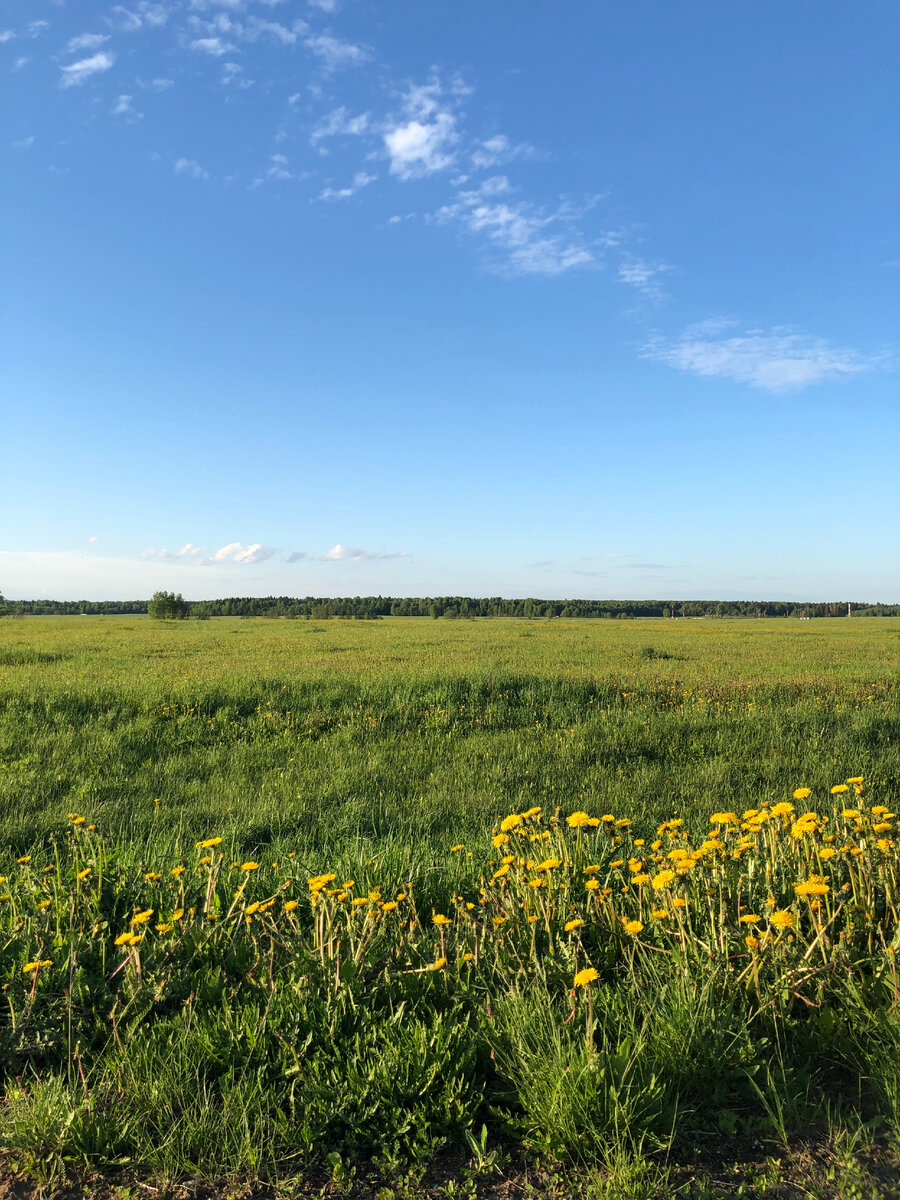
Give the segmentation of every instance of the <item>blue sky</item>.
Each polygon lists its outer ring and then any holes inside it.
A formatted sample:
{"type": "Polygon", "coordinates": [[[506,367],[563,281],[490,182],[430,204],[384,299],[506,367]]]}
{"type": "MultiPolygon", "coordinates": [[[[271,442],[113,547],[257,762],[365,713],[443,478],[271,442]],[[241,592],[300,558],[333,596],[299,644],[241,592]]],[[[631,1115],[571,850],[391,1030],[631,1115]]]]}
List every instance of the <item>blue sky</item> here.
{"type": "Polygon", "coordinates": [[[0,443],[0,590],[9,597],[141,597],[163,587],[196,598],[236,594],[482,594],[607,597],[720,597],[900,599],[897,370],[897,8],[886,2],[533,2],[529,0],[130,0],[122,6],[11,0],[0,30],[0,77],[3,81],[3,434],[0,443]]]}

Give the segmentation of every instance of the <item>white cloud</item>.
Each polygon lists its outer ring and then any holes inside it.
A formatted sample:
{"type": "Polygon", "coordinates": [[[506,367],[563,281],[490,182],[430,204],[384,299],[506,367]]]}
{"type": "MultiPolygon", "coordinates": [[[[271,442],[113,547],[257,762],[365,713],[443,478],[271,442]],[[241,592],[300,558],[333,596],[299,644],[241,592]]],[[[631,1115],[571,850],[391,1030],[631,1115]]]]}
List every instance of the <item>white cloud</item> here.
{"type": "Polygon", "coordinates": [[[144,0],[132,10],[120,5],[114,6],[111,11],[111,23],[124,32],[137,32],[145,29],[162,27],[168,20],[169,12],[165,5],[144,0]]]}
{"type": "Polygon", "coordinates": [[[331,13],[336,12],[338,7],[337,0],[308,0],[309,5],[324,12],[331,13]]]}
{"type": "Polygon", "coordinates": [[[152,79],[150,85],[150,86],[154,91],[161,92],[166,90],[174,85],[174,81],[173,79],[162,77],[152,79]]]}
{"type": "Polygon", "coordinates": [[[96,536],[92,536],[87,539],[89,544],[95,544],[99,542],[100,538],[96,536]]]}
{"type": "Polygon", "coordinates": [[[79,51],[97,49],[106,42],[110,40],[109,35],[94,33],[86,33],[71,38],[67,44],[67,53],[75,53],[79,51]]]}
{"type": "Polygon", "coordinates": [[[457,201],[438,210],[436,217],[439,222],[457,222],[470,234],[483,236],[504,254],[504,269],[516,274],[557,275],[574,268],[596,265],[596,257],[574,225],[575,211],[565,206],[550,214],[525,201],[500,200],[496,198],[511,190],[505,175],[488,178],[478,189],[461,193],[457,201]]]}
{"type": "Polygon", "coordinates": [[[14,39],[17,35],[11,30],[2,30],[0,33],[0,44],[4,44],[14,39]]]}
{"type": "Polygon", "coordinates": [[[174,169],[176,173],[185,174],[195,179],[208,179],[210,174],[195,161],[184,158],[180,158],[176,161],[174,169]]]}
{"type": "Polygon", "coordinates": [[[245,545],[239,542],[233,542],[217,550],[209,560],[210,564],[230,563],[243,564],[253,564],[265,561],[273,556],[280,549],[275,546],[266,546],[258,544],[245,545]]]}
{"type": "Polygon", "coordinates": [[[104,51],[62,68],[63,73],[60,80],[60,87],[65,88],[82,84],[93,75],[104,72],[111,68],[115,61],[115,55],[104,51]]]}
{"type": "Polygon", "coordinates": [[[345,67],[362,65],[372,60],[372,53],[366,48],[355,44],[341,41],[329,34],[306,37],[304,44],[321,60],[325,70],[334,70],[345,67]]]}
{"type": "Polygon", "coordinates": [[[27,33],[29,37],[35,38],[44,34],[50,27],[50,22],[46,20],[40,19],[30,22],[27,28],[27,33]]]}
{"type": "Polygon", "coordinates": [[[478,169],[487,169],[510,161],[516,158],[529,156],[534,153],[533,147],[525,143],[514,145],[506,135],[498,134],[486,140],[481,141],[471,155],[472,164],[478,169]]]}
{"type": "Polygon", "coordinates": [[[215,57],[220,57],[238,49],[233,45],[223,41],[219,36],[194,39],[189,44],[190,49],[207,53],[215,57]]]}
{"type": "Polygon", "coordinates": [[[324,201],[332,201],[350,198],[363,188],[376,181],[377,176],[368,174],[364,170],[354,174],[352,186],[336,189],[330,187],[323,189],[318,198],[324,201]]]}
{"type": "Polygon", "coordinates": [[[454,155],[450,147],[458,140],[453,113],[440,112],[432,122],[424,123],[416,119],[393,127],[384,134],[384,144],[390,158],[390,172],[405,180],[426,176],[445,169],[454,163],[454,155]]]}
{"type": "Polygon", "coordinates": [[[291,29],[277,22],[251,16],[247,22],[246,35],[249,40],[254,41],[263,35],[267,35],[283,45],[294,45],[297,41],[299,35],[306,32],[308,27],[301,21],[296,21],[291,29]]]}
{"type": "Polygon", "coordinates": [[[664,298],[665,294],[659,281],[659,276],[671,270],[667,264],[661,263],[654,264],[638,259],[629,259],[619,266],[617,277],[619,281],[633,287],[649,299],[658,302],[664,298]]]}
{"type": "MultiPolygon", "coordinates": [[[[355,136],[363,134],[369,128],[369,113],[365,112],[355,117],[349,116],[347,108],[342,105],[328,114],[313,130],[311,134],[311,142],[314,144],[321,139],[338,135],[355,136]]],[[[290,97],[290,102],[295,103],[295,97],[290,97]]]]}
{"type": "Polygon", "coordinates": [[[439,80],[435,78],[424,84],[410,86],[403,98],[404,119],[395,119],[389,123],[383,134],[384,146],[390,159],[390,172],[401,179],[406,180],[424,177],[445,170],[456,162],[456,145],[459,141],[454,102],[471,91],[460,80],[454,80],[446,90],[439,80]]]}
{"type": "Polygon", "coordinates": [[[34,134],[25,138],[12,142],[13,148],[20,149],[26,149],[31,147],[36,140],[34,134]]]}
{"type": "Polygon", "coordinates": [[[122,117],[130,122],[138,121],[144,117],[143,113],[134,109],[132,102],[134,96],[123,94],[118,97],[116,105],[112,109],[112,115],[122,117]]]}
{"type": "Polygon", "coordinates": [[[688,328],[673,342],[654,338],[644,349],[642,356],[697,375],[724,378],[770,391],[785,391],[823,382],[845,379],[871,368],[875,363],[853,350],[831,346],[827,341],[778,327],[769,331],[755,330],[732,336],[718,336],[737,323],[732,320],[715,319],[688,328]]]}
{"type": "Polygon", "coordinates": [[[284,155],[278,154],[272,156],[272,164],[267,171],[267,177],[272,180],[288,180],[293,178],[292,172],[287,168],[288,160],[284,155]]]}
{"type": "Polygon", "coordinates": [[[205,560],[207,553],[207,547],[198,547],[189,542],[179,550],[174,552],[164,549],[148,548],[141,552],[141,558],[148,560],[200,562],[205,560]]]}
{"type": "Polygon", "coordinates": [[[10,70],[14,72],[20,70],[30,62],[30,56],[19,56],[14,61],[10,70]]]}
{"type": "Polygon", "coordinates": [[[339,561],[382,561],[391,559],[412,557],[408,554],[401,552],[392,552],[382,553],[368,551],[360,547],[348,547],[338,543],[324,555],[324,560],[332,562],[339,561]]]}
{"type": "Polygon", "coordinates": [[[279,547],[257,544],[245,545],[239,542],[232,542],[215,551],[210,555],[207,548],[190,543],[175,552],[164,549],[149,548],[141,552],[142,559],[174,562],[184,562],[205,566],[211,566],[227,564],[250,565],[265,561],[278,552],[279,547]]]}

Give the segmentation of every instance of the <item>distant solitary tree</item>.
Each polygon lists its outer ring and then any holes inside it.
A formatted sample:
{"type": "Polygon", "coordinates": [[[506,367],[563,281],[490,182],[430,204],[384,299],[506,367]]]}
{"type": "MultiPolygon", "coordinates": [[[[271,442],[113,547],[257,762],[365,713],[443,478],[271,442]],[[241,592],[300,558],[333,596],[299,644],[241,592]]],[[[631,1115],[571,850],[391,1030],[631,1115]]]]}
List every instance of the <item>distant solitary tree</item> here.
{"type": "Polygon", "coordinates": [[[148,603],[148,617],[159,620],[178,620],[188,618],[188,605],[183,599],[182,595],[168,592],[157,591],[148,603]]]}

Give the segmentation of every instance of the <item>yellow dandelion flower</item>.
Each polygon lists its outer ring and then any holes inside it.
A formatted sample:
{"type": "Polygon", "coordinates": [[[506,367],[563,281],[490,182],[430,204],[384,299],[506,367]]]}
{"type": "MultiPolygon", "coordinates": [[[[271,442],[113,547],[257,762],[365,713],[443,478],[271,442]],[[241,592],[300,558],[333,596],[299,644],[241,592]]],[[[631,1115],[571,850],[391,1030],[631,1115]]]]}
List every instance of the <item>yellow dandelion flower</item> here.
{"type": "Polygon", "coordinates": [[[598,880],[592,878],[585,881],[585,886],[586,890],[593,891],[598,889],[600,885],[598,880]]]}
{"type": "Polygon", "coordinates": [[[370,904],[368,897],[358,897],[353,899],[351,903],[352,907],[356,907],[367,906],[370,904]]]}
{"type": "Polygon", "coordinates": [[[671,870],[664,870],[656,875],[652,880],[652,885],[655,890],[664,890],[669,888],[677,877],[675,872],[671,870]]]}
{"type": "Polygon", "coordinates": [[[560,860],[554,858],[550,858],[538,864],[534,869],[537,872],[542,872],[551,870],[561,865],[560,860]]]}
{"type": "Polygon", "coordinates": [[[130,943],[131,934],[127,932],[119,935],[114,941],[114,946],[122,946],[130,943]]]}
{"type": "Polygon", "coordinates": [[[79,880],[83,880],[87,878],[91,873],[92,869],[89,867],[78,872],[76,878],[79,880]]]}
{"type": "Polygon", "coordinates": [[[876,816],[884,815],[889,811],[887,807],[882,805],[873,806],[871,810],[872,814],[876,816]]]}
{"type": "Polygon", "coordinates": [[[172,915],[172,921],[178,921],[182,919],[184,915],[184,908],[177,908],[172,915]]]}
{"type": "Polygon", "coordinates": [[[498,870],[494,872],[492,878],[494,879],[498,879],[504,876],[509,872],[510,868],[509,864],[503,864],[498,870]]]}
{"type": "Polygon", "coordinates": [[[160,923],[155,926],[156,930],[161,933],[166,933],[171,931],[173,927],[172,923],[160,923]]]}
{"type": "Polygon", "coordinates": [[[390,901],[384,903],[381,907],[383,912],[387,912],[392,911],[398,907],[397,901],[390,901]]]}
{"type": "Polygon", "coordinates": [[[752,913],[748,914],[740,915],[739,922],[746,924],[758,924],[762,919],[759,914],[752,913]]]}
{"type": "Polygon", "coordinates": [[[776,928],[783,930],[794,928],[794,917],[789,911],[783,910],[777,910],[770,915],[769,919],[769,923],[776,928]]]}
{"type": "Polygon", "coordinates": [[[161,879],[161,874],[154,872],[147,872],[144,877],[146,882],[153,882],[157,881],[161,879]]]}
{"type": "Polygon", "coordinates": [[[431,966],[431,969],[435,971],[441,970],[446,967],[447,963],[446,957],[438,957],[431,966]]]}
{"type": "Polygon", "coordinates": [[[298,902],[294,900],[289,900],[284,903],[283,908],[283,912],[291,912],[295,910],[298,906],[298,902]]]}
{"type": "Polygon", "coordinates": [[[575,988],[586,986],[596,980],[599,976],[597,970],[591,966],[578,972],[574,977],[573,984],[575,988]]]}
{"type": "Polygon", "coordinates": [[[624,859],[618,859],[610,862],[610,867],[617,869],[624,865],[624,859]]]}
{"type": "Polygon", "coordinates": [[[579,918],[575,918],[565,923],[564,930],[567,932],[571,932],[585,925],[584,919],[579,918]]]}
{"type": "Polygon", "coordinates": [[[877,823],[872,826],[873,831],[877,833],[883,833],[889,831],[892,827],[890,822],[885,821],[877,823]]]}
{"type": "Polygon", "coordinates": [[[640,874],[637,874],[632,877],[632,883],[637,886],[642,886],[650,882],[651,882],[651,876],[645,872],[640,874]]]}
{"type": "MultiPolygon", "coordinates": [[[[787,802],[780,802],[772,807],[770,813],[772,817],[786,817],[792,815],[795,810],[794,805],[787,802]]],[[[811,789],[797,789],[794,793],[795,799],[803,799],[810,794],[811,789]]]]}
{"type": "Polygon", "coordinates": [[[451,852],[454,853],[458,852],[464,849],[464,844],[457,844],[451,847],[451,852]]]}
{"type": "Polygon", "coordinates": [[[749,949],[755,949],[759,947],[760,943],[758,938],[751,934],[749,934],[744,938],[745,943],[749,949]]]}
{"type": "Polygon", "coordinates": [[[582,811],[577,811],[566,817],[566,823],[572,828],[581,828],[590,824],[590,815],[582,811]]]}
{"type": "Polygon", "coordinates": [[[20,857],[16,860],[19,865],[23,865],[29,863],[32,859],[32,855],[27,855],[20,857]]]}
{"type": "Polygon", "coordinates": [[[493,925],[497,926],[501,925],[507,921],[507,918],[503,916],[496,916],[492,918],[493,925]]]}
{"type": "Polygon", "coordinates": [[[509,839],[507,835],[503,833],[498,833],[492,837],[492,844],[496,849],[508,843],[509,839]]]}
{"type": "Polygon", "coordinates": [[[461,959],[461,963],[466,963],[472,961],[474,958],[474,953],[468,952],[462,955],[461,959]]]}
{"type": "Polygon", "coordinates": [[[180,876],[185,873],[186,869],[182,864],[171,869],[170,874],[176,878],[180,876]]]}
{"type": "Polygon", "coordinates": [[[509,815],[502,820],[499,827],[501,832],[506,833],[522,823],[523,818],[521,814],[514,813],[509,815]]]}
{"type": "Polygon", "coordinates": [[[435,913],[432,918],[433,924],[439,926],[448,925],[452,923],[450,918],[443,914],[435,913]]]}
{"type": "Polygon", "coordinates": [[[27,962],[22,968],[22,972],[26,974],[32,973],[44,968],[52,966],[52,960],[44,960],[40,961],[27,962]]]}
{"type": "Polygon", "coordinates": [[[846,783],[836,785],[832,786],[830,790],[831,794],[836,795],[846,793],[849,789],[846,783]]]}
{"type": "Polygon", "coordinates": [[[738,823],[738,819],[735,813],[729,812],[716,812],[709,818],[710,824],[734,824],[738,823]]]}
{"type": "Polygon", "coordinates": [[[209,849],[219,845],[223,841],[223,837],[212,837],[199,841],[195,843],[196,848],[209,849]]]}
{"type": "Polygon", "coordinates": [[[826,895],[830,890],[830,886],[826,881],[825,877],[820,875],[812,875],[808,880],[799,882],[794,885],[794,891],[797,896],[818,895],[826,895]]]}
{"type": "Polygon", "coordinates": [[[688,907],[688,903],[686,899],[679,897],[672,899],[672,904],[673,908],[679,909],[688,907]]]}
{"type": "Polygon", "coordinates": [[[51,905],[52,901],[48,899],[40,902],[37,907],[41,911],[45,910],[51,905]]]}
{"type": "Polygon", "coordinates": [[[668,911],[664,909],[655,909],[651,911],[651,917],[657,920],[664,919],[668,917],[668,911]]]}
{"type": "Polygon", "coordinates": [[[240,869],[246,872],[254,871],[259,869],[260,863],[253,861],[247,861],[249,862],[242,863],[240,869]]]}
{"type": "Polygon", "coordinates": [[[638,920],[623,921],[623,927],[628,934],[635,936],[643,930],[644,926],[642,922],[638,920]]]}
{"type": "Polygon", "coordinates": [[[155,911],[151,909],[136,912],[132,918],[130,923],[132,927],[147,923],[155,911]]]}

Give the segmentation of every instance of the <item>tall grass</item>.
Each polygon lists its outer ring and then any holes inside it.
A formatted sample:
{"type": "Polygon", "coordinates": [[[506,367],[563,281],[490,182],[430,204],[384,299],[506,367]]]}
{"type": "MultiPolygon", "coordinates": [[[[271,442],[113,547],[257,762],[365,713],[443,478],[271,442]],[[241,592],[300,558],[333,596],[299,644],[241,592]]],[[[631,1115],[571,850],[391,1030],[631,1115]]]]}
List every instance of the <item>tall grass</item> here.
{"type": "Polygon", "coordinates": [[[46,619],[0,625],[0,913],[0,1060],[7,1086],[0,1140],[33,1173],[125,1163],[156,1177],[280,1178],[312,1167],[348,1186],[363,1162],[390,1188],[415,1188],[442,1146],[456,1145],[475,1171],[509,1146],[583,1171],[601,1165],[594,1194],[662,1195],[663,1162],[712,1134],[789,1143],[817,1131],[900,1134],[897,819],[897,622],[535,624],[220,622],[167,629],[136,621],[46,619]]]}

